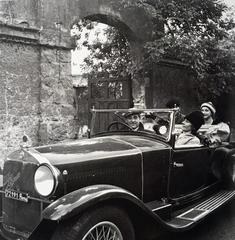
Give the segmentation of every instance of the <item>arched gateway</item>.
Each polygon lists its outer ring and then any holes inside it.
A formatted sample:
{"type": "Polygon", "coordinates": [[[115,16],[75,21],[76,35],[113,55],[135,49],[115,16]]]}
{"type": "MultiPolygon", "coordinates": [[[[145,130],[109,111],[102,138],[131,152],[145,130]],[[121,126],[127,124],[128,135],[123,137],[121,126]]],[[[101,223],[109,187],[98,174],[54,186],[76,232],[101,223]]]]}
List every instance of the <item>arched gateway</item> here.
{"type": "MultiPolygon", "coordinates": [[[[0,5],[0,52],[1,56],[0,63],[1,84],[0,89],[0,144],[1,160],[10,151],[22,144],[26,145],[30,142],[36,144],[53,142],[73,137],[79,123],[74,120],[73,93],[70,68],[71,62],[71,45],[70,28],[78,19],[86,18],[108,24],[117,28],[125,35],[129,42],[136,61],[141,58],[142,44],[152,37],[152,23],[145,10],[135,7],[128,6],[129,1],[113,0],[1,0],[0,5]],[[24,134],[29,141],[25,143],[21,140],[24,134]]],[[[132,83],[132,94],[135,104],[145,105],[144,82],[136,79],[132,83]]]]}

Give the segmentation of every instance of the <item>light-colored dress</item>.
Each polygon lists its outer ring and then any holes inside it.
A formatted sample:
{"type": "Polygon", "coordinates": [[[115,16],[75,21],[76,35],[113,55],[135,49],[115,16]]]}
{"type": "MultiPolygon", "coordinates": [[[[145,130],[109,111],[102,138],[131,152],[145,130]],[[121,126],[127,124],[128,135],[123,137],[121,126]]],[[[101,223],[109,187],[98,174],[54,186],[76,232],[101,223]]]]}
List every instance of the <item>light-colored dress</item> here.
{"type": "Polygon", "coordinates": [[[189,144],[192,145],[197,144],[195,145],[200,145],[200,141],[199,138],[194,135],[190,133],[181,133],[178,137],[175,143],[175,145],[185,145],[189,144]]]}
{"type": "Polygon", "coordinates": [[[229,141],[230,131],[229,125],[223,122],[220,122],[220,123],[212,125],[207,124],[202,126],[199,130],[199,134],[203,136],[209,140],[210,145],[219,145],[223,142],[229,141]]]}

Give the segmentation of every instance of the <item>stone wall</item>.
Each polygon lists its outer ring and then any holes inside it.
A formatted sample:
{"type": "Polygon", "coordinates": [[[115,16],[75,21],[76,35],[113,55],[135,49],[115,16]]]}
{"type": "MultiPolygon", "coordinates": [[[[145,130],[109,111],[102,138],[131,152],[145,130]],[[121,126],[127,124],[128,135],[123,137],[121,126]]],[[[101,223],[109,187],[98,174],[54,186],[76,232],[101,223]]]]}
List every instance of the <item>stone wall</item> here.
{"type": "Polygon", "coordinates": [[[0,161],[4,158],[9,151],[11,151],[23,143],[22,140],[23,135],[28,135],[33,144],[36,144],[38,140],[38,133],[39,123],[38,119],[39,109],[39,83],[40,85],[39,76],[39,51],[30,45],[9,41],[0,40],[0,76],[1,81],[0,88],[0,161]]]}
{"type": "MultiPolygon", "coordinates": [[[[70,29],[71,25],[80,19],[86,18],[113,26],[120,30],[130,42],[131,47],[133,50],[134,58],[138,61],[142,56],[142,44],[152,38],[153,33],[152,29],[158,27],[159,31],[163,31],[163,25],[161,22],[153,24],[151,17],[147,14],[146,9],[131,5],[132,3],[136,3],[136,0],[129,0],[125,2],[122,0],[52,0],[2,0],[0,3],[0,21],[9,24],[25,26],[29,28],[34,27],[38,27],[40,34],[40,43],[44,45],[69,47],[70,43],[70,29]]],[[[134,90],[133,93],[135,103],[139,105],[145,105],[143,92],[144,86],[142,83],[141,78],[134,80],[132,85],[134,90]]]]}
{"type": "MultiPolygon", "coordinates": [[[[36,146],[42,144],[47,144],[75,137],[76,122],[74,118],[75,114],[75,110],[73,106],[73,90],[70,67],[71,63],[70,49],[60,45],[59,43],[53,44],[47,43],[46,45],[40,34],[40,30],[36,28],[30,28],[8,24],[2,24],[0,30],[0,74],[1,78],[0,93],[0,161],[1,163],[8,153],[18,148],[22,145],[31,145],[36,146]],[[23,140],[23,136],[27,137],[27,144],[23,140]]],[[[57,28],[54,32],[58,33],[57,28]]]]}
{"type": "MultiPolygon", "coordinates": [[[[30,144],[34,145],[51,143],[82,135],[87,124],[88,117],[87,100],[87,87],[77,88],[78,108],[79,114],[76,114],[73,101],[74,91],[72,84],[70,65],[70,28],[74,21],[86,17],[117,27],[133,44],[133,54],[136,54],[136,59],[141,58],[140,46],[146,39],[151,38],[151,32],[152,23],[150,18],[145,14],[145,10],[131,7],[124,8],[122,0],[51,0],[1,0],[0,5],[0,51],[1,57],[0,64],[1,72],[0,101],[0,162],[11,151],[23,144],[22,137],[26,135],[30,144]],[[75,115],[80,117],[75,119],[75,115]]],[[[140,102],[144,103],[144,98],[138,94],[133,94],[140,102]]],[[[136,81],[133,86],[134,92],[141,82],[136,81]]]]}
{"type": "Polygon", "coordinates": [[[41,49],[40,70],[41,68],[40,105],[40,113],[39,136],[39,143],[42,144],[54,142],[75,137],[75,126],[74,124],[75,110],[73,106],[73,88],[71,76],[71,60],[70,51],[61,49],[52,48],[48,48],[42,47],[41,49]]]}
{"type": "Polygon", "coordinates": [[[200,103],[198,101],[198,97],[196,94],[193,78],[189,70],[186,66],[175,61],[174,62],[170,61],[166,61],[155,65],[155,67],[152,74],[148,80],[146,84],[145,94],[146,98],[147,107],[164,108],[168,100],[172,98],[179,98],[183,112],[188,113],[194,109],[198,109],[200,103]]]}

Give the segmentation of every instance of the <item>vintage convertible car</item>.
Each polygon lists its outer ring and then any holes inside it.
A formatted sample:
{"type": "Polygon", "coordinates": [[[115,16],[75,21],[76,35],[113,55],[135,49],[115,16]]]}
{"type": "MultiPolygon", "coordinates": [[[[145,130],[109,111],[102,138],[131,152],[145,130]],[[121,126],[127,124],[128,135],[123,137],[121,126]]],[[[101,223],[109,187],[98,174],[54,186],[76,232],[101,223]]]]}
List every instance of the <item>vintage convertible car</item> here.
{"type": "Polygon", "coordinates": [[[163,231],[184,231],[190,229],[218,208],[234,198],[235,192],[235,153],[233,143],[223,143],[218,147],[212,147],[201,144],[193,146],[187,145],[175,146],[175,140],[178,132],[174,123],[176,110],[164,109],[132,110],[139,116],[144,127],[141,131],[135,131],[127,125],[125,117],[128,110],[118,109],[114,110],[92,110],[91,130],[88,138],[52,145],[20,149],[9,155],[4,164],[3,175],[1,233],[6,239],[81,240],[99,240],[104,239],[123,240],[146,239],[154,235],[154,240],[163,231]]]}

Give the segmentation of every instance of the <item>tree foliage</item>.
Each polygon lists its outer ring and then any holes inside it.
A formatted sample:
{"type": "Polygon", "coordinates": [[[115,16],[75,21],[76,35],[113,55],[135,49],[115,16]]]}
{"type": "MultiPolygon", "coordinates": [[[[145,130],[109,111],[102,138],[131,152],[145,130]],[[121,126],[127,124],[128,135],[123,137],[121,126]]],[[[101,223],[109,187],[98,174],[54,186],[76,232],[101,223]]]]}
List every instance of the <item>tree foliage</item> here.
{"type": "Polygon", "coordinates": [[[96,43],[87,45],[91,51],[90,55],[86,60],[86,64],[92,67],[92,75],[103,72],[118,76],[118,75],[133,74],[137,71],[147,72],[151,72],[153,64],[165,59],[175,59],[187,64],[191,70],[198,87],[198,91],[201,96],[206,96],[211,99],[215,99],[223,93],[232,91],[235,79],[234,78],[235,59],[234,50],[234,33],[230,30],[234,28],[233,18],[225,15],[229,9],[225,4],[218,0],[141,0],[135,1],[123,0],[123,6],[127,8],[132,6],[143,8],[151,17],[154,24],[156,24],[151,41],[147,42],[144,47],[144,57],[141,65],[136,68],[132,62],[129,46],[124,36],[119,32],[113,28],[107,28],[106,34],[108,40],[104,43],[96,43]],[[159,33],[158,27],[159,20],[164,26],[165,31],[159,33]]]}
{"type": "MultiPolygon", "coordinates": [[[[77,40],[80,44],[77,44],[77,48],[81,48],[81,46],[88,48],[89,54],[84,60],[83,68],[86,73],[87,77],[91,77],[95,78],[103,76],[122,77],[129,75],[132,67],[132,63],[130,51],[130,47],[128,42],[121,32],[114,28],[106,25],[107,26],[103,26],[101,34],[103,39],[96,38],[89,41],[89,36],[90,35],[86,34],[85,39],[81,42],[78,37],[77,40]],[[89,71],[85,70],[89,69],[89,71]]],[[[99,34],[99,30],[96,29],[98,23],[87,20],[83,20],[76,26],[81,30],[83,29],[96,31],[96,34],[99,34]]]]}
{"type": "Polygon", "coordinates": [[[234,55],[231,54],[231,49],[234,45],[231,38],[230,30],[234,28],[233,17],[224,18],[224,14],[229,10],[225,4],[217,0],[209,0],[205,1],[197,0],[140,0],[138,4],[142,6],[151,5],[155,11],[150,11],[154,14],[152,19],[160,19],[164,25],[165,31],[160,38],[156,38],[146,44],[145,47],[146,52],[145,67],[151,66],[153,62],[157,62],[169,58],[179,60],[188,64],[197,82],[198,90],[200,95],[205,96],[211,99],[215,99],[223,93],[228,92],[232,90],[232,84],[234,80],[234,55]]]}

